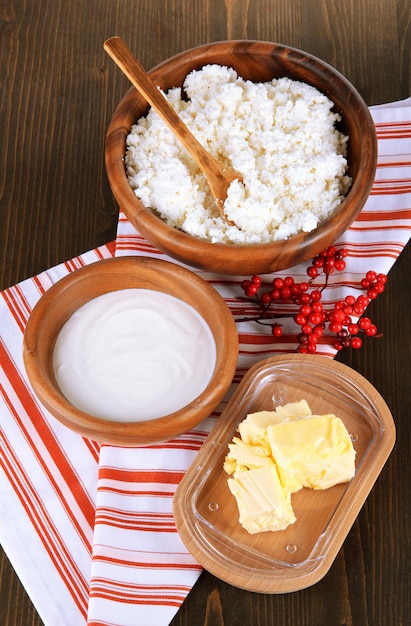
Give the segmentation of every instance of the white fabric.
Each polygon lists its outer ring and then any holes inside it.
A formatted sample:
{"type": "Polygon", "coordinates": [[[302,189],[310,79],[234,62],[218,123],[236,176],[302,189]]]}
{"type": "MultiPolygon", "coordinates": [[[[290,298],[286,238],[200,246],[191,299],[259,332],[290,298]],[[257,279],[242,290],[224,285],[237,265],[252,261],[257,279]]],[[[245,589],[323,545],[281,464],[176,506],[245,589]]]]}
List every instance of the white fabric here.
{"type": "MultiPolygon", "coordinates": [[[[201,568],[188,553],[177,534],[172,517],[172,500],[176,487],[201,446],[224,404],[193,431],[165,444],[138,449],[100,445],[84,439],[57,423],[41,406],[33,394],[24,371],[21,353],[23,331],[32,307],[44,291],[59,278],[81,266],[113,255],[114,247],[104,246],[3,291],[0,300],[0,541],[46,626],[137,626],[163,626],[169,623],[200,574],[201,568]]],[[[335,276],[326,295],[331,300],[339,299],[355,288],[367,269],[387,273],[410,238],[411,229],[411,99],[371,108],[378,134],[379,158],[375,184],[365,207],[356,221],[338,241],[349,250],[346,272],[335,276]]],[[[239,323],[240,355],[232,389],[237,385],[245,371],[255,362],[272,354],[295,351],[296,345],[295,327],[284,317],[285,334],[280,340],[272,338],[268,330],[254,324],[239,323]]],[[[167,258],[137,234],[121,213],[116,244],[116,255],[142,254],[167,258]]],[[[246,306],[237,279],[199,272],[224,296],[236,319],[243,317],[246,306]]],[[[300,279],[305,275],[305,264],[284,272],[300,279]]],[[[332,346],[321,344],[320,353],[333,357],[332,346]]]]}

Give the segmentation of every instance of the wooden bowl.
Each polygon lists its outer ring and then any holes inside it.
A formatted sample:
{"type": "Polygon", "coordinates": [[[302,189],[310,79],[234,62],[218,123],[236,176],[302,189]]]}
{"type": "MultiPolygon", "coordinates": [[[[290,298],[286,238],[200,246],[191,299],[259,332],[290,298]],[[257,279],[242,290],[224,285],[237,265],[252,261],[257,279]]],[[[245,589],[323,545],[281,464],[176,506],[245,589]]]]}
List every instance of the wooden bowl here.
{"type": "Polygon", "coordinates": [[[209,415],[219,404],[232,381],[236,366],[238,351],[238,336],[233,318],[226,304],[216,290],[190,270],[165,261],[143,257],[124,257],[100,261],[81,268],[57,282],[45,293],[33,309],[26,328],[23,343],[23,354],[26,371],[35,393],[48,411],[63,424],[87,438],[119,445],[134,446],[148,445],[173,438],[189,430],[209,415]],[[97,418],[76,408],[64,397],[55,379],[52,361],[55,341],[63,325],[76,310],[90,300],[105,293],[128,288],[144,288],[166,293],[191,305],[203,318],[208,325],[214,337],[217,351],[215,369],[209,384],[201,394],[188,405],[164,417],[140,422],[120,422],[97,418]]]}
{"type": "Polygon", "coordinates": [[[355,219],[367,200],[375,176],[377,145],[374,124],[366,105],[357,91],[338,71],[314,56],[292,48],[268,42],[250,41],[227,41],[204,45],[181,53],[155,67],[150,74],[156,84],[166,91],[173,86],[181,86],[188,73],[210,63],[231,66],[246,80],[265,81],[283,76],[308,83],[327,95],[335,104],[335,109],[343,118],[339,129],[349,136],[348,149],[349,174],[352,178],[352,187],[340,206],[311,233],[301,232],[288,239],[270,243],[243,245],[214,243],[191,236],[168,225],[138,200],[130,186],[125,171],[124,162],[126,138],[136,120],[147,113],[148,105],[134,88],[130,89],[115,110],[106,136],[106,169],[112,191],[121,209],[139,232],[150,242],[173,258],[197,268],[229,275],[240,275],[268,273],[288,268],[313,257],[335,241],[355,219]]]}

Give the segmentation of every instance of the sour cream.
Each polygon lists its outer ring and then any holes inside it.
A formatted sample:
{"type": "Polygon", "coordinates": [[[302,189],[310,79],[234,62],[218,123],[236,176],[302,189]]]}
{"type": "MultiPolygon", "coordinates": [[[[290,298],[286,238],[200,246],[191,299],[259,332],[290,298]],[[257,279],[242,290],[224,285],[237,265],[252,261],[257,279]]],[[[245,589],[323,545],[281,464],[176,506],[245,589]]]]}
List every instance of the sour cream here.
{"type": "Polygon", "coordinates": [[[211,378],[215,366],[216,346],[211,330],[195,309],[173,296],[146,289],[124,289],[98,296],[81,307],[70,317],[58,335],[53,354],[53,366],[57,382],[63,394],[76,407],[100,418],[126,422],[147,420],[164,416],[185,406],[193,400],[204,390],[211,378]]]}

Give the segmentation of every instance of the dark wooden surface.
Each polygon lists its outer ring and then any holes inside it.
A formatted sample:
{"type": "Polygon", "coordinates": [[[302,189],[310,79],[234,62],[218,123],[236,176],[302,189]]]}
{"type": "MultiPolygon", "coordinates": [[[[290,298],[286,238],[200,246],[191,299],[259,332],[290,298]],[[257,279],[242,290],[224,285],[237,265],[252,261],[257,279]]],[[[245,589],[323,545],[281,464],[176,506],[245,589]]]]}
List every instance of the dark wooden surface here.
{"type": "MultiPolygon", "coordinates": [[[[117,210],[106,179],[104,167],[104,137],[113,109],[129,85],[103,50],[103,40],[115,34],[122,36],[147,69],[183,49],[212,41],[237,38],[260,39],[289,44],[322,57],[346,75],[370,105],[411,96],[411,8],[408,0],[1,0],[0,11],[0,288],[5,288],[44,269],[115,237],[117,210]]],[[[292,594],[273,596],[248,593],[226,585],[205,572],[172,622],[172,626],[338,626],[403,626],[410,624],[411,606],[410,536],[411,532],[410,463],[411,426],[410,287],[411,250],[409,245],[390,272],[388,290],[370,307],[370,315],[385,334],[356,353],[345,352],[339,358],[367,377],[387,400],[397,424],[397,445],[327,576],[313,588],[292,594]]],[[[42,623],[3,552],[0,556],[0,625],[5,626],[38,626],[42,623]]]]}

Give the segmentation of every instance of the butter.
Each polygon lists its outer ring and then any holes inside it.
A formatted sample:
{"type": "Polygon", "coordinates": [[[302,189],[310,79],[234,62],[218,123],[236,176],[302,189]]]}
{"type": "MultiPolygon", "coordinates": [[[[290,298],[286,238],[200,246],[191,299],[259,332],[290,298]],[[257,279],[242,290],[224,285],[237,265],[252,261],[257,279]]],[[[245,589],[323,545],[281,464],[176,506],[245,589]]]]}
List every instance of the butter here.
{"type": "Polygon", "coordinates": [[[228,486],[236,499],[239,511],[239,520],[241,524],[251,535],[262,532],[282,530],[296,520],[291,503],[291,494],[282,487],[275,464],[272,462],[264,466],[248,470],[239,468],[235,473],[233,478],[228,478],[228,486]]]}
{"type": "Polygon", "coordinates": [[[240,437],[233,438],[224,462],[224,470],[229,474],[228,485],[237,502],[240,523],[251,534],[262,532],[283,530],[296,521],[291,502],[291,495],[303,488],[322,490],[351,479],[355,472],[355,452],[348,432],[341,419],[332,414],[312,415],[306,400],[278,407],[275,411],[263,411],[250,414],[238,426],[240,437]]]}
{"type": "Polygon", "coordinates": [[[253,445],[258,445],[267,446],[266,435],[266,430],[269,425],[277,423],[310,416],[311,412],[309,405],[305,400],[289,403],[284,406],[279,406],[276,410],[270,411],[262,411],[249,414],[239,425],[238,429],[242,440],[247,443],[253,445]]]}
{"type": "Polygon", "coordinates": [[[246,443],[241,439],[234,437],[232,443],[228,445],[229,451],[224,463],[224,468],[227,473],[230,474],[234,473],[237,469],[251,469],[260,468],[273,463],[272,459],[267,454],[265,447],[257,445],[250,445],[246,443]]]}
{"type": "Polygon", "coordinates": [[[327,489],[336,484],[349,481],[355,473],[355,454],[350,437],[341,419],[333,415],[324,415],[267,426],[267,437],[272,456],[275,460],[282,484],[293,493],[305,487],[318,490],[327,489]]]}

